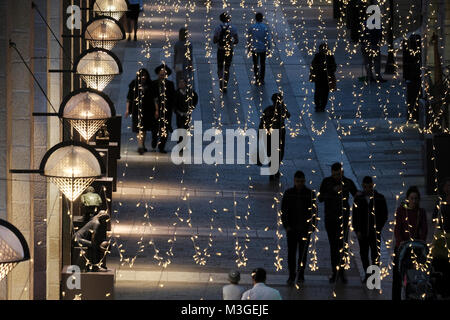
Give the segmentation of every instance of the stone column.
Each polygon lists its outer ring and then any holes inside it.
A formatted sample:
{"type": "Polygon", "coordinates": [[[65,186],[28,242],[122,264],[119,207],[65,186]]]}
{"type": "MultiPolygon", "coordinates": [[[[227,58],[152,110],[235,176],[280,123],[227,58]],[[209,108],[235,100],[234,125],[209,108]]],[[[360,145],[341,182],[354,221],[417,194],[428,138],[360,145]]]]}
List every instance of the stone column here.
{"type": "MultiPolygon", "coordinates": [[[[46,251],[47,241],[46,237],[47,229],[47,183],[46,178],[39,175],[33,175],[33,192],[32,196],[34,216],[33,225],[34,223],[34,281],[33,286],[34,288],[33,299],[38,300],[44,300],[46,297],[46,251]]],[[[38,13],[37,10],[47,19],[46,9],[47,5],[46,0],[33,0],[37,8],[33,11],[34,19],[34,35],[33,57],[34,73],[43,89],[47,87],[47,40],[49,36],[49,32],[45,22],[38,13]]],[[[34,152],[33,163],[33,168],[38,168],[43,157],[47,150],[47,117],[33,117],[34,133],[33,148],[34,152]]],[[[34,112],[47,112],[47,102],[46,93],[42,93],[38,85],[34,82],[34,112]]]]}
{"type": "MultiPolygon", "coordinates": [[[[7,88],[7,169],[16,168],[29,169],[33,167],[34,149],[33,151],[34,131],[32,118],[33,106],[33,80],[25,66],[13,49],[8,49],[7,54],[6,72],[7,88]]],[[[21,231],[30,247],[31,260],[18,264],[14,270],[8,275],[8,299],[30,299],[33,295],[33,270],[34,248],[33,215],[33,186],[29,181],[34,178],[32,174],[14,175],[7,173],[7,216],[9,221],[21,231]]],[[[7,0],[7,35],[14,42],[22,54],[27,64],[33,69],[33,62],[31,58],[33,51],[32,47],[33,41],[33,26],[31,0],[7,0]]]]}
{"type": "MultiPolygon", "coordinates": [[[[47,275],[46,279],[47,293],[47,299],[52,300],[58,300],[60,296],[61,251],[61,203],[59,191],[57,187],[51,183],[47,183],[47,275]]],[[[47,0],[47,9],[48,23],[57,36],[62,34],[62,27],[65,22],[62,16],[61,0],[47,0]]],[[[58,106],[62,100],[62,79],[63,75],[58,73],[48,73],[47,78],[48,96],[53,106],[58,106]]],[[[62,58],[63,58],[61,49],[57,41],[52,36],[48,36],[48,69],[63,69],[62,58]]],[[[47,124],[47,145],[48,149],[61,141],[61,133],[60,120],[55,117],[49,117],[47,124]]],[[[48,103],[47,112],[54,112],[48,103]]]]}
{"type": "MultiPolygon", "coordinates": [[[[6,197],[6,190],[7,186],[6,179],[7,175],[6,158],[6,130],[7,126],[6,115],[6,62],[7,60],[6,55],[8,51],[8,42],[6,30],[7,30],[7,3],[3,1],[0,4],[0,218],[5,220],[7,216],[6,211],[7,204],[6,197]]],[[[0,300],[6,299],[7,293],[7,279],[0,282],[0,300]]]]}

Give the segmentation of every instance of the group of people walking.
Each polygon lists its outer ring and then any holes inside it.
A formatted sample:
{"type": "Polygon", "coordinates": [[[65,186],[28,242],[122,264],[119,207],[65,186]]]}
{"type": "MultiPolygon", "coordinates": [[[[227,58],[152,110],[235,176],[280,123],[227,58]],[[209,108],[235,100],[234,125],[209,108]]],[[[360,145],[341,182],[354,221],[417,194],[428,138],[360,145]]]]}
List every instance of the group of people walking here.
{"type": "Polygon", "coordinates": [[[179,38],[174,47],[174,59],[173,63],[176,75],[176,84],[167,78],[172,74],[172,69],[164,63],[155,68],[156,80],[151,80],[150,74],[147,69],[143,68],[136,73],[136,77],[129,85],[125,117],[132,116],[132,128],[133,132],[137,133],[138,147],[138,151],[141,155],[148,151],[145,145],[146,136],[146,132],[151,131],[152,137],[151,147],[154,149],[158,148],[159,152],[166,153],[165,147],[169,134],[173,131],[172,124],[172,114],[175,113],[177,127],[187,129],[191,119],[191,115],[198,102],[198,96],[193,88],[192,61],[191,56],[192,50],[192,46],[187,40],[188,30],[182,27],[179,32],[179,38]]]}
{"type": "MultiPolygon", "coordinates": [[[[299,289],[304,283],[308,251],[311,235],[318,227],[318,210],[316,201],[324,202],[324,222],[329,242],[332,273],[329,278],[330,283],[335,283],[339,278],[344,283],[348,283],[344,272],[345,256],[348,251],[347,241],[350,230],[350,212],[349,195],[353,196],[352,215],[352,225],[358,240],[362,265],[365,271],[372,265],[380,266],[381,233],[388,219],[388,209],[385,197],[375,189],[372,177],[367,176],[362,179],[362,190],[358,190],[354,182],[345,176],[341,163],[334,163],[331,167],[331,175],[322,181],[318,195],[306,186],[305,174],[301,171],[297,171],[294,176],[294,186],[284,192],[281,205],[281,219],[287,238],[289,277],[287,281],[288,287],[296,284],[299,289]]],[[[426,241],[428,229],[426,211],[420,206],[420,192],[416,186],[411,186],[407,191],[404,199],[396,209],[395,216],[394,239],[395,239],[393,268],[392,299],[399,300],[401,296],[402,279],[400,275],[399,250],[402,244],[411,241],[426,241]]],[[[266,285],[266,271],[260,267],[252,271],[253,287],[246,291],[239,283],[241,274],[235,270],[230,271],[228,278],[230,284],[223,286],[223,300],[278,300],[282,299],[279,291],[266,285]]],[[[446,234],[450,233],[450,177],[442,184],[442,193],[433,215],[438,232],[446,234]]],[[[433,266],[443,273],[444,285],[448,283],[450,277],[447,247],[443,243],[439,244],[440,237],[435,237],[433,242],[434,256],[433,266]]],[[[369,276],[367,273],[362,282],[366,283],[369,276]]],[[[448,292],[449,288],[443,288],[448,292]]]]}
{"type": "MultiPolygon", "coordinates": [[[[287,235],[289,277],[287,281],[288,285],[303,285],[310,237],[317,226],[318,217],[317,200],[324,203],[324,222],[330,248],[331,274],[329,279],[332,284],[340,278],[342,282],[347,283],[344,268],[348,254],[348,237],[350,229],[350,212],[352,212],[352,225],[358,239],[364,271],[371,265],[380,265],[381,233],[388,219],[388,209],[385,197],[374,189],[373,179],[367,175],[362,181],[362,190],[358,190],[354,182],[345,176],[340,162],[331,165],[331,175],[323,180],[317,195],[307,187],[305,174],[300,170],[295,173],[293,187],[284,192],[281,208],[281,219],[287,235]],[[353,207],[350,211],[350,194],[353,198],[353,207]]],[[[125,117],[132,116],[132,128],[138,139],[138,151],[141,155],[148,151],[145,144],[147,130],[152,132],[152,148],[164,153],[167,140],[172,128],[172,113],[176,113],[176,127],[187,129],[191,120],[191,115],[198,102],[198,95],[194,90],[192,48],[186,27],[179,30],[179,40],[174,46],[173,66],[176,76],[176,84],[168,79],[173,70],[164,63],[155,68],[156,79],[152,80],[149,71],[143,68],[136,73],[136,77],[129,85],[125,117]]],[[[395,221],[395,255],[393,275],[393,299],[399,299],[401,282],[398,267],[398,251],[402,242],[412,239],[425,241],[428,231],[426,213],[420,206],[420,193],[417,187],[410,187],[406,193],[406,198],[396,210],[395,221]]],[[[327,104],[329,92],[336,89],[336,62],[326,43],[322,43],[312,61],[310,71],[310,81],[315,83],[314,103],[317,112],[323,112],[327,104]]],[[[217,45],[217,58],[219,87],[223,95],[227,93],[234,47],[239,41],[237,29],[231,24],[231,17],[225,12],[220,15],[221,24],[214,30],[213,42],[217,45]]],[[[253,24],[247,30],[247,49],[253,60],[254,83],[259,86],[264,85],[266,58],[271,48],[271,33],[261,13],[257,13],[253,24]]],[[[263,110],[259,127],[269,133],[266,149],[270,158],[270,133],[272,129],[279,129],[280,163],[283,159],[285,146],[285,121],[290,115],[281,93],[277,92],[272,95],[272,104],[263,110]]],[[[380,57],[379,52],[380,28],[358,34],[369,81],[385,82],[380,73],[380,57]]],[[[262,284],[265,280],[265,270],[259,269],[254,271],[255,288],[246,293],[238,292],[244,300],[258,292],[269,291],[262,284]]],[[[447,184],[446,202],[440,204],[437,216],[444,217],[441,230],[448,230],[448,221],[450,197],[450,179],[447,184]]],[[[235,287],[224,290],[224,297],[228,291],[236,293],[235,287]]],[[[270,177],[271,180],[279,178],[279,171],[270,177]]],[[[277,294],[271,291],[272,296],[277,294]]]]}
{"type": "MultiPolygon", "coordinates": [[[[217,60],[219,85],[221,92],[226,93],[228,85],[230,73],[230,68],[234,52],[234,46],[239,43],[239,39],[237,30],[231,23],[231,16],[225,12],[220,15],[221,24],[217,26],[214,32],[213,41],[217,46],[217,60]]],[[[246,34],[247,40],[246,48],[248,53],[251,54],[253,62],[254,82],[257,85],[264,85],[266,56],[271,48],[271,35],[267,24],[263,23],[263,14],[259,12],[255,14],[255,23],[249,27],[246,34]]]]}
{"type": "MultiPolygon", "coordinates": [[[[282,213],[281,218],[287,237],[289,277],[286,284],[292,285],[296,282],[299,287],[304,283],[304,274],[307,263],[308,248],[311,236],[317,227],[318,210],[317,205],[317,200],[324,203],[324,223],[328,238],[330,249],[331,273],[329,280],[331,284],[340,279],[345,284],[347,280],[344,271],[348,249],[347,243],[350,230],[350,209],[349,196],[353,196],[352,225],[359,242],[361,261],[365,272],[370,265],[380,265],[381,233],[388,219],[388,209],[385,197],[374,189],[373,179],[369,176],[364,177],[362,181],[362,190],[358,190],[354,182],[345,176],[341,163],[334,163],[331,167],[331,176],[325,178],[321,183],[318,195],[305,185],[305,174],[301,171],[297,171],[294,176],[294,186],[285,191],[282,200],[281,209],[282,213]]],[[[399,254],[398,249],[403,242],[413,240],[426,241],[428,228],[426,211],[420,206],[420,193],[417,187],[413,186],[407,190],[405,199],[396,210],[394,234],[395,238],[395,250],[392,299],[400,299],[401,280],[399,270],[399,254]]],[[[445,215],[444,221],[449,218],[448,203],[440,204],[439,216],[445,215]]],[[[445,197],[450,200],[450,178],[446,188],[448,193],[445,197]]],[[[447,229],[448,225],[442,225],[442,229],[447,229]]],[[[367,274],[363,282],[369,278],[367,274]]]]}
{"type": "MultiPolygon", "coordinates": [[[[187,128],[190,121],[190,116],[198,101],[198,96],[194,90],[193,57],[193,47],[189,40],[187,28],[180,28],[179,33],[179,40],[174,44],[173,67],[175,71],[176,84],[167,79],[173,71],[164,63],[155,70],[158,80],[151,81],[149,72],[144,69],[139,70],[135,79],[130,85],[127,100],[127,113],[133,116],[133,131],[138,134],[139,151],[140,155],[147,151],[145,144],[146,131],[152,131],[152,148],[158,147],[161,152],[165,152],[164,148],[169,134],[172,130],[172,113],[176,114],[178,128],[187,128]]],[[[328,101],[329,92],[336,89],[336,61],[326,43],[322,43],[312,61],[310,69],[310,81],[315,83],[314,100],[316,112],[324,112],[328,101]]],[[[223,94],[227,93],[234,48],[239,42],[238,30],[231,24],[231,16],[224,11],[220,16],[221,23],[214,30],[213,41],[217,46],[217,70],[220,90],[223,94]]],[[[268,25],[264,21],[263,14],[258,12],[255,16],[255,23],[250,26],[246,32],[247,42],[246,46],[248,54],[252,56],[254,77],[254,83],[259,86],[265,84],[266,57],[270,54],[272,39],[268,25]]],[[[272,128],[280,129],[280,147],[281,151],[280,162],[283,157],[285,142],[284,120],[290,116],[279,92],[272,97],[273,104],[264,110],[261,119],[260,128],[272,128]]],[[[379,63],[375,63],[376,79],[372,74],[373,57],[364,54],[369,46],[378,46],[379,39],[372,43],[373,33],[378,31],[367,30],[367,35],[363,33],[361,45],[367,66],[368,74],[377,81],[384,81],[379,74],[379,63]]],[[[136,13],[141,4],[135,4],[132,12],[136,13]]],[[[275,174],[271,179],[279,177],[275,174]]]]}

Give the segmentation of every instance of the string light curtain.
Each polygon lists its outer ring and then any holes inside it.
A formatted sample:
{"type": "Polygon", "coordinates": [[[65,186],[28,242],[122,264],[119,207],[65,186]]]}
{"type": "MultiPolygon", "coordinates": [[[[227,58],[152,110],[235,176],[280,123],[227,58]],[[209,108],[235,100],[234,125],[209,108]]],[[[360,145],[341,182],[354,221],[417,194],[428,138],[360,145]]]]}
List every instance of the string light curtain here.
{"type": "Polygon", "coordinates": [[[83,30],[83,34],[82,36],[92,47],[105,49],[110,50],[115,46],[117,42],[125,39],[125,31],[121,24],[116,20],[108,16],[98,16],[87,23],[83,30]]]}
{"type": "Polygon", "coordinates": [[[8,222],[4,220],[0,219],[0,281],[7,276],[8,273],[20,262],[25,261],[30,259],[30,255],[28,246],[26,241],[24,237],[20,231],[14,226],[8,222]]]}
{"type": "Polygon", "coordinates": [[[128,10],[127,2],[124,0],[97,0],[93,5],[93,10],[95,14],[95,15],[100,16],[98,15],[105,16],[109,16],[117,20],[121,20],[120,19],[128,10]]]}
{"type": "Polygon", "coordinates": [[[105,88],[114,77],[122,73],[122,66],[119,60],[115,54],[108,50],[100,48],[93,48],[84,51],[75,61],[74,68],[75,72],[81,77],[88,87],[101,91],[105,88]]]}
{"type": "Polygon", "coordinates": [[[41,162],[40,169],[41,174],[49,178],[51,182],[55,183],[63,194],[71,201],[75,201],[94,180],[104,175],[106,170],[103,161],[97,151],[93,148],[85,143],[73,141],[67,141],[58,144],[51,148],[45,155],[41,162]]]}
{"type": "Polygon", "coordinates": [[[74,91],[64,98],[59,110],[59,116],[64,119],[68,120],[72,127],[76,129],[79,134],[87,141],[105,124],[108,119],[116,115],[114,104],[107,95],[97,90],[89,88],[83,88],[74,91]]]}

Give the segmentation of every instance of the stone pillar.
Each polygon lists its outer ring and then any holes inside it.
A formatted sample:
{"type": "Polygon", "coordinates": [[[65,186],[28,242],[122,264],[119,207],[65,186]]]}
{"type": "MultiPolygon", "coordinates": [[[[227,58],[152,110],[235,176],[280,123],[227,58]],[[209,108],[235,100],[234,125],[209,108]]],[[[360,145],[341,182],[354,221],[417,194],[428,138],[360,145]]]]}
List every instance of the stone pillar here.
{"type": "MultiPolygon", "coordinates": [[[[47,266],[46,264],[47,254],[47,183],[46,178],[39,175],[33,175],[33,204],[34,218],[33,222],[34,226],[34,293],[33,298],[36,300],[42,300],[46,299],[46,288],[47,266]]],[[[33,11],[34,19],[34,43],[33,50],[34,54],[33,59],[34,73],[39,82],[40,86],[46,91],[45,94],[41,91],[38,85],[34,82],[34,112],[47,112],[48,104],[46,96],[48,91],[47,86],[48,55],[47,54],[48,39],[52,36],[40,14],[42,15],[45,20],[48,20],[47,5],[47,0],[33,0],[37,8],[33,11]]],[[[33,168],[39,168],[40,163],[48,148],[47,141],[47,130],[49,117],[33,117],[34,132],[33,151],[34,149],[33,168]]],[[[53,106],[58,109],[58,102],[53,106]]]]}
{"type": "MultiPolygon", "coordinates": [[[[48,73],[48,69],[61,69],[62,63],[61,49],[37,11],[32,9],[31,0],[9,0],[0,2],[0,218],[6,219],[17,227],[23,234],[30,248],[31,260],[18,264],[5,280],[0,283],[0,299],[59,299],[59,289],[61,266],[61,233],[60,194],[58,188],[39,175],[10,174],[9,169],[37,169],[46,151],[61,140],[60,120],[56,117],[33,117],[32,112],[56,112],[61,102],[62,74],[48,73]],[[14,49],[9,47],[9,40],[14,42],[45,93],[43,93],[14,49]]],[[[56,35],[60,37],[62,28],[61,0],[34,0],[37,7],[56,35]]]]}
{"type": "MultiPolygon", "coordinates": [[[[6,64],[7,60],[6,56],[8,51],[8,42],[6,30],[7,30],[7,3],[3,1],[0,4],[0,218],[5,220],[7,216],[6,211],[7,204],[6,197],[6,190],[7,186],[6,179],[7,175],[6,154],[6,130],[7,126],[6,115],[6,64]]],[[[0,282],[0,300],[6,299],[7,295],[7,279],[0,282]]]]}
{"type": "MultiPolygon", "coordinates": [[[[57,187],[51,183],[47,183],[47,275],[46,279],[47,293],[47,299],[52,300],[58,300],[60,296],[61,251],[61,203],[59,191],[57,187]]],[[[47,0],[47,9],[48,23],[57,36],[62,35],[62,26],[65,21],[61,15],[62,9],[62,0],[47,0]]],[[[62,100],[62,79],[63,75],[58,73],[48,73],[47,78],[48,96],[53,106],[58,106],[62,100]]],[[[58,43],[53,36],[48,36],[48,69],[62,69],[62,52],[58,43]]],[[[61,141],[61,130],[59,118],[53,117],[49,117],[47,124],[47,145],[48,149],[61,141]]],[[[48,103],[47,112],[54,112],[48,103]]]]}
{"type": "MultiPolygon", "coordinates": [[[[7,88],[7,169],[16,168],[30,169],[34,164],[34,152],[33,148],[34,130],[32,118],[33,106],[33,80],[25,66],[13,49],[8,49],[7,54],[6,72],[7,88]]],[[[30,299],[33,295],[33,261],[34,257],[33,206],[32,196],[33,192],[33,186],[29,181],[33,179],[33,175],[11,175],[8,171],[7,194],[7,219],[21,231],[30,247],[31,260],[18,264],[14,270],[8,275],[8,299],[30,299]]],[[[31,1],[27,0],[7,0],[7,34],[21,52],[27,64],[33,69],[33,62],[30,58],[33,54],[33,25],[31,1]]]]}

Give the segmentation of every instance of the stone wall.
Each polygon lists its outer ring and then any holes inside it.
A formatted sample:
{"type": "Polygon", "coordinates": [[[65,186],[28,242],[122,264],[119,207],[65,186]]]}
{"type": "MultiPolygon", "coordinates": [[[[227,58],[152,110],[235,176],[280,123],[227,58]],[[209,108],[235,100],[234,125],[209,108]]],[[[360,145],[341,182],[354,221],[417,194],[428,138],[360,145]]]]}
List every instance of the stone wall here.
{"type": "MultiPolygon", "coordinates": [[[[47,229],[47,183],[46,178],[34,174],[33,179],[34,181],[33,186],[32,201],[34,215],[33,219],[34,229],[34,279],[33,288],[34,286],[33,298],[41,300],[46,298],[46,255],[47,239],[46,235],[47,229]]],[[[46,91],[47,83],[47,64],[48,58],[47,53],[48,31],[47,26],[37,11],[38,9],[47,21],[47,0],[33,0],[37,7],[33,12],[34,23],[33,64],[33,71],[41,87],[46,91]]],[[[34,134],[33,147],[33,168],[38,168],[43,157],[47,150],[47,117],[33,117],[34,134]]],[[[33,82],[34,90],[34,112],[47,112],[47,97],[42,92],[37,84],[33,82]]]]}
{"type": "MultiPolygon", "coordinates": [[[[47,299],[55,300],[59,299],[60,291],[61,251],[61,211],[60,207],[61,203],[59,189],[54,185],[47,182],[47,254],[46,261],[47,263],[46,286],[47,299]]],[[[47,8],[48,22],[53,31],[58,35],[62,34],[62,27],[63,19],[61,18],[62,6],[62,1],[58,0],[47,0],[47,8]]],[[[48,73],[47,78],[47,90],[49,98],[53,106],[58,106],[62,100],[62,88],[61,84],[62,78],[62,74],[56,73],[48,73]]],[[[47,35],[48,47],[48,69],[62,69],[62,56],[61,49],[54,37],[47,35]]],[[[60,123],[59,119],[55,117],[50,117],[47,123],[47,145],[48,149],[61,141],[60,123]]],[[[52,107],[48,104],[47,111],[52,112],[52,107]]]]}
{"type": "MultiPolygon", "coordinates": [[[[60,69],[61,61],[61,49],[36,10],[32,9],[31,0],[9,0],[0,2],[0,217],[5,218],[22,232],[30,248],[31,260],[19,264],[0,285],[0,299],[59,299],[60,259],[60,203],[58,190],[44,178],[36,174],[10,174],[9,169],[37,169],[46,151],[60,140],[60,126],[58,118],[33,117],[32,112],[53,112],[58,109],[61,101],[61,74],[48,74],[48,68],[60,69]],[[31,69],[44,92],[38,86],[15,50],[9,47],[9,39],[15,43],[26,63],[31,69]],[[45,95],[50,99],[54,109],[49,104],[45,95]]],[[[48,21],[56,35],[61,35],[61,0],[34,0],[43,17],[48,21]]]]}
{"type": "MultiPolygon", "coordinates": [[[[7,18],[6,3],[3,1],[0,2],[0,219],[6,219],[6,190],[7,186],[6,179],[6,105],[6,57],[8,49],[8,41],[6,32],[7,18]]],[[[7,281],[5,280],[0,282],[0,300],[5,299],[7,291],[6,288],[7,281]]]]}
{"type": "MultiPolygon", "coordinates": [[[[33,81],[28,71],[18,55],[13,49],[9,49],[7,56],[7,164],[7,170],[12,168],[29,169],[33,167],[33,151],[34,131],[32,119],[33,106],[34,102],[33,95],[33,81]]],[[[7,173],[8,180],[7,195],[7,216],[9,221],[21,231],[29,245],[31,257],[34,258],[32,185],[29,181],[34,177],[28,174],[14,175],[7,173]]],[[[33,18],[31,5],[31,1],[25,0],[7,0],[7,11],[8,19],[7,36],[14,42],[24,58],[26,63],[32,67],[33,18]]],[[[32,283],[33,275],[33,269],[32,260],[18,264],[8,275],[8,299],[31,299],[33,291],[32,283]]]]}

